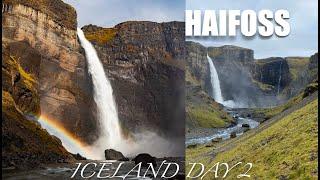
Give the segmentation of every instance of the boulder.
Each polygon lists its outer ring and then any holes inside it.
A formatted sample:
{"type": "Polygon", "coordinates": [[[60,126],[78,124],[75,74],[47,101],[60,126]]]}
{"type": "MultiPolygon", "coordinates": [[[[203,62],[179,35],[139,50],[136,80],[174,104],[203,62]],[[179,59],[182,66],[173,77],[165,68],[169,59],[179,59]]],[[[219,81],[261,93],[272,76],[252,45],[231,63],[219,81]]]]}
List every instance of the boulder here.
{"type": "Polygon", "coordinates": [[[150,163],[154,166],[152,167],[156,167],[157,166],[156,162],[156,158],[152,156],[151,155],[146,153],[141,153],[143,154],[139,154],[132,160],[136,163],[135,164],[141,163],[141,166],[143,167],[147,167],[150,165],[147,163],[150,163]]]}
{"type": "Polygon", "coordinates": [[[88,160],[86,158],[82,156],[78,153],[76,154],[72,154],[73,157],[77,160],[88,160]]]}
{"type": "Polygon", "coordinates": [[[230,138],[236,138],[237,137],[236,132],[232,132],[230,135],[230,138]]]}
{"type": "Polygon", "coordinates": [[[223,140],[222,137],[217,137],[219,138],[215,138],[210,141],[213,143],[217,143],[222,141],[223,140]]]}
{"type": "Polygon", "coordinates": [[[242,127],[246,128],[250,128],[250,125],[248,124],[242,124],[242,127]]]}
{"type": "Polygon", "coordinates": [[[125,157],[122,153],[113,149],[106,149],[105,152],[105,159],[108,160],[113,160],[124,161],[128,161],[129,159],[125,157]]]}

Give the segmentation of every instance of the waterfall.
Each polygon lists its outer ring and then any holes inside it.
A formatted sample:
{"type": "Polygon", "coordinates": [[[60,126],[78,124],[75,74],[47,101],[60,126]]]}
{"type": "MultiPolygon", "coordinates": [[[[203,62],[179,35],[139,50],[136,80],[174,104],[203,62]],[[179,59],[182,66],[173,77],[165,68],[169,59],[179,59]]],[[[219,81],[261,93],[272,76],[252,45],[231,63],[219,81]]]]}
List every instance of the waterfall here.
{"type": "Polygon", "coordinates": [[[282,70],[282,65],[283,61],[282,60],[280,64],[279,75],[278,83],[277,92],[278,96],[280,92],[280,86],[281,80],[282,76],[281,78],[282,70]]]}
{"type": "Polygon", "coordinates": [[[221,103],[225,102],[224,101],[222,96],[218,74],[211,58],[207,55],[207,57],[209,64],[210,75],[211,79],[212,91],[213,98],[214,98],[216,102],[221,103]]]}
{"type": "Polygon", "coordinates": [[[117,111],[115,100],[114,100],[112,87],[109,80],[106,75],[102,64],[99,59],[97,54],[92,44],[86,39],[82,30],[78,27],[77,31],[80,42],[85,51],[86,58],[88,66],[88,71],[91,76],[94,88],[94,99],[97,106],[98,118],[99,125],[100,129],[100,134],[98,140],[94,144],[92,148],[98,155],[97,157],[92,157],[95,159],[100,159],[104,157],[103,153],[105,149],[113,148],[119,150],[119,144],[123,143],[123,138],[121,132],[117,111]]]}

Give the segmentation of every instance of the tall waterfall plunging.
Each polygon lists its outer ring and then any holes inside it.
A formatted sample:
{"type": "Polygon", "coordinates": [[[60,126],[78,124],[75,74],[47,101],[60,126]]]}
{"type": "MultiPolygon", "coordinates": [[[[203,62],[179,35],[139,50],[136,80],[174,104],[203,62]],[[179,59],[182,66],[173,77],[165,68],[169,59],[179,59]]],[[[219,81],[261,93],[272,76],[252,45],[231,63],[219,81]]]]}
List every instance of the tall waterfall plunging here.
{"type": "Polygon", "coordinates": [[[123,143],[123,138],[121,132],[121,128],[119,122],[116,105],[115,101],[113,97],[113,92],[111,84],[104,71],[103,66],[99,59],[97,54],[92,44],[86,39],[82,30],[78,27],[77,31],[80,42],[85,51],[89,74],[91,75],[94,88],[94,99],[97,105],[98,117],[99,124],[100,128],[100,135],[98,139],[92,147],[92,151],[96,151],[99,156],[91,158],[99,159],[104,157],[103,153],[105,149],[110,148],[119,149],[120,143],[123,143]]]}
{"type": "Polygon", "coordinates": [[[233,108],[240,106],[238,105],[232,100],[230,100],[224,101],[222,94],[222,92],[220,86],[220,82],[218,74],[216,69],[212,60],[207,53],[207,57],[209,64],[210,76],[212,89],[212,93],[213,97],[215,100],[217,102],[224,105],[225,106],[233,108]]]}
{"type": "Polygon", "coordinates": [[[211,58],[207,55],[207,58],[209,63],[210,75],[211,79],[212,91],[213,98],[214,98],[216,102],[221,103],[223,103],[224,102],[221,91],[219,78],[218,75],[218,74],[214,65],[211,58]]]}

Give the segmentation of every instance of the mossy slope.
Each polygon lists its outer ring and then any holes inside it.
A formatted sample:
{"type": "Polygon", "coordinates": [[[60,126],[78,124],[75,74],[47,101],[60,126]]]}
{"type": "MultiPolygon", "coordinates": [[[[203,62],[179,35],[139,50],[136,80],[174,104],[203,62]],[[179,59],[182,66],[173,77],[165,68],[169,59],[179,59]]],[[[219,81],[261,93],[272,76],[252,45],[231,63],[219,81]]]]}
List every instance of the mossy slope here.
{"type": "MultiPolygon", "coordinates": [[[[315,100],[304,107],[290,114],[268,128],[238,144],[230,150],[219,154],[211,164],[212,165],[216,162],[226,162],[232,165],[238,162],[253,163],[253,167],[248,174],[250,174],[252,178],[265,179],[316,179],[318,175],[318,164],[317,160],[318,148],[318,123],[317,119],[318,115],[318,100],[315,100]]],[[[246,172],[242,165],[230,172],[226,179],[234,179],[239,173],[246,172]]]]}

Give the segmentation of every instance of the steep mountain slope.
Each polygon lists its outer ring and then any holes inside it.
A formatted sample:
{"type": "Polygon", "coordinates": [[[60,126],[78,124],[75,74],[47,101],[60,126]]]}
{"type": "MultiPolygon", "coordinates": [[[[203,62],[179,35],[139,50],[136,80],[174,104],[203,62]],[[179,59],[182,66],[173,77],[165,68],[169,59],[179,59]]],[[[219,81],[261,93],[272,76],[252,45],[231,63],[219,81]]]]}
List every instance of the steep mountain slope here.
{"type": "Polygon", "coordinates": [[[24,169],[37,167],[43,163],[53,163],[70,161],[74,160],[71,154],[66,151],[62,145],[60,140],[50,135],[35,121],[31,119],[26,118],[31,115],[34,117],[39,115],[40,111],[40,105],[38,85],[39,81],[31,74],[25,71],[25,69],[20,65],[15,56],[10,55],[6,44],[2,44],[2,124],[2,168],[19,168],[24,169]]]}

